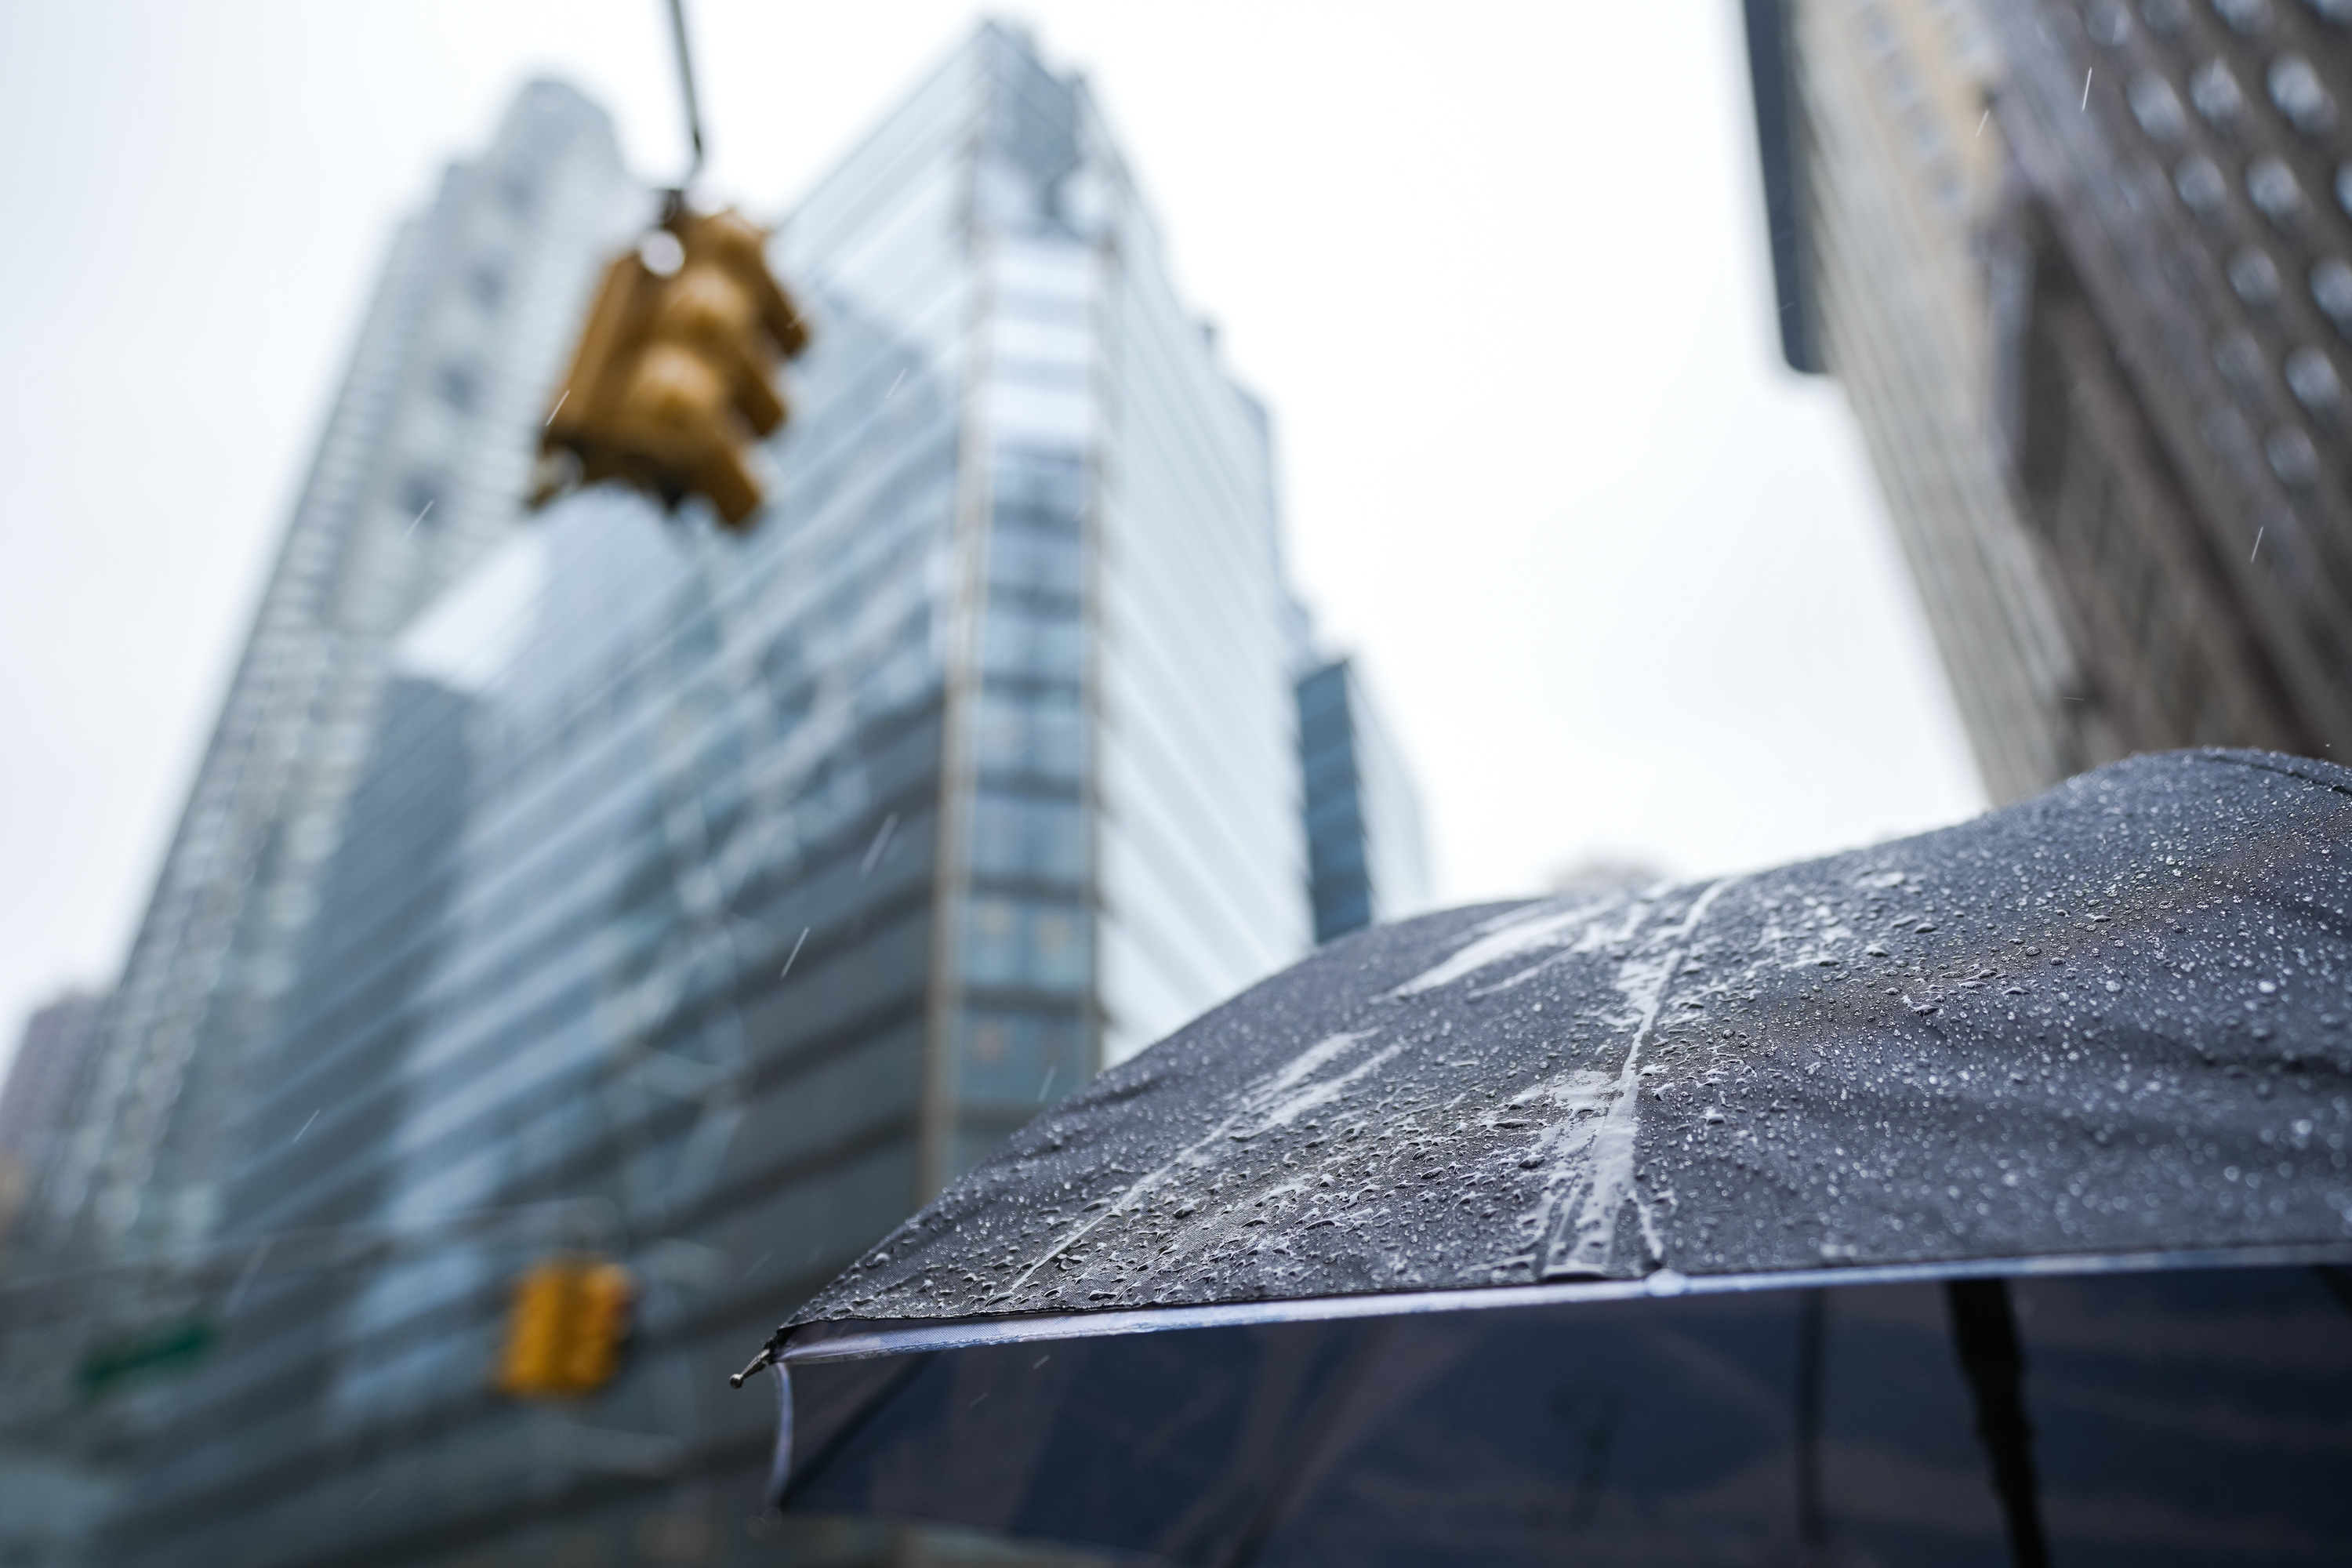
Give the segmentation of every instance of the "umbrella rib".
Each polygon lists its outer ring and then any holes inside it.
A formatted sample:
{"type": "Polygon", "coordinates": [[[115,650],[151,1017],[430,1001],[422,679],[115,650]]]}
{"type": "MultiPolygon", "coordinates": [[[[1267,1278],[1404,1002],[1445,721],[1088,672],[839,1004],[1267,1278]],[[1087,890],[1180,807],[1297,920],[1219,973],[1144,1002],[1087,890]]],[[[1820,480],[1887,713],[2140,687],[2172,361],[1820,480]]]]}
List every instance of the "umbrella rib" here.
{"type": "MultiPolygon", "coordinates": [[[[1292,1101],[1312,1105],[1320,1102],[1307,1098],[1331,1086],[1301,1087],[1315,1070],[1328,1065],[1347,1048],[1376,1037],[1378,1028],[1328,1035],[1304,1050],[1279,1072],[1267,1076],[1244,1091],[1233,1111],[1208,1132],[1130,1184],[1095,1218],[1078,1226],[1024,1269],[1001,1293],[1007,1298],[1021,1290],[1041,1270],[1108,1220],[1121,1214],[1132,1199],[1157,1187],[1170,1173],[1251,1118],[1285,1119],[1290,1106],[1277,1097],[1293,1090],[1292,1101]]],[[[1339,1083],[1351,1082],[1394,1057],[1402,1047],[1392,1046],[1342,1075],[1339,1083]]]]}
{"type": "MultiPolygon", "coordinates": [[[[1710,884],[1694,900],[1678,926],[1666,938],[1664,951],[1649,960],[1656,978],[1643,995],[1627,994],[1636,1007],[1634,1033],[1619,1070],[1617,1087],[1591,1143],[1591,1178],[1580,1203],[1562,1209],[1559,1226],[1539,1271],[1543,1279],[1566,1274],[1608,1275],[1618,1218],[1633,1193],[1642,1058],[1675,974],[1689,952],[1695,934],[1718,896],[1744,879],[1731,876],[1710,884]]],[[[1645,1239],[1654,1252],[1662,1252],[1644,1205],[1641,1214],[1645,1239]]],[[[1622,977],[1633,960],[1620,964],[1621,989],[1622,977]]]]}
{"type": "Polygon", "coordinates": [[[2322,1284],[2341,1307],[2352,1313],[2352,1269],[2342,1266],[2322,1264],[2315,1266],[2314,1270],[2322,1284]]]}
{"type": "Polygon", "coordinates": [[[1823,1365],[1829,1299],[1825,1290],[1817,1287],[1804,1291],[1799,1308],[1798,1364],[1794,1405],[1795,1409],[1798,1526],[1800,1542],[1813,1562],[1823,1551],[1827,1540],[1821,1479],[1821,1443],[1823,1365]]]}
{"type": "Polygon", "coordinates": [[[2013,1568],[2048,1568],[2049,1554],[2038,1508],[2037,1479],[2031,1451],[2032,1428],[2023,1400],[2024,1365],[2006,1281],[1998,1278],[1948,1281],[1946,1289],[1955,1348],[1971,1391],[1979,1436],[2001,1504],[2013,1568]]]}

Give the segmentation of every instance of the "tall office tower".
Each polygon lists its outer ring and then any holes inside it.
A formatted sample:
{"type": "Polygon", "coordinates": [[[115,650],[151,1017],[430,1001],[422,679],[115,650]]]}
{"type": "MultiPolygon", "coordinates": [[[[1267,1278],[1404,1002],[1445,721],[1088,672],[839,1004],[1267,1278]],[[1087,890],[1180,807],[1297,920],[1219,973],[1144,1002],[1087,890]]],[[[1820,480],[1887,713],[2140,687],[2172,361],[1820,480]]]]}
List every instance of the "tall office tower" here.
{"type": "Polygon", "coordinates": [[[70,991],[37,1010],[27,1021],[0,1091],[0,1256],[5,1256],[15,1223],[29,1194],[34,1173],[47,1165],[47,1153],[58,1134],[73,1083],[98,1013],[98,997],[70,991]]]}
{"type": "Polygon", "coordinates": [[[1988,112],[1996,63],[1971,5],[1946,0],[1746,0],[1749,51],[1784,355],[1795,370],[1833,374],[1845,387],[1990,795],[2012,801],[2116,753],[2099,709],[2089,702],[2065,609],[2013,496],[1999,449],[1988,390],[1992,383],[1991,280],[1972,239],[2000,205],[2001,132],[1988,112]]]}
{"type": "Polygon", "coordinates": [[[1428,879],[1418,803],[1402,755],[1390,739],[1351,660],[1341,658],[1321,664],[1299,678],[1297,687],[1305,785],[1314,937],[1318,943],[1373,923],[1403,918],[1429,908],[1428,879]]]}
{"type": "Polygon", "coordinates": [[[2352,289],[2336,111],[2352,47],[2345,6],[2237,0],[2105,3],[1750,0],[1750,47],[1787,359],[1846,381],[1992,794],[2009,799],[2116,754],[2204,742],[2324,752],[2352,743],[2344,612],[2352,573],[2337,340],[2352,324],[2352,289]]]}
{"type": "Polygon", "coordinates": [[[2002,368],[1996,396],[2026,508],[2077,617],[2095,691],[2131,749],[2216,741],[2342,756],[2352,753],[2352,437],[2343,385],[2352,313],[2352,142],[2338,106],[2352,110],[2352,6],[2333,0],[2020,4],[1989,12],[2008,66],[1999,114],[2016,158],[2011,205],[1996,240],[2002,368]]]}
{"type": "Polygon", "coordinates": [[[62,1137],[37,1175],[16,1262],[53,1273],[66,1263],[83,1271],[79,1286],[0,1300],[0,1491],[37,1505],[0,1509],[0,1559],[74,1562],[141,1433],[162,1416],[161,1393],[125,1373],[174,1363],[173,1346],[203,1348],[223,1299],[222,1282],[181,1268],[215,1231],[266,1046],[278,1032],[331,867],[340,863],[352,790],[386,711],[393,646],[407,620],[511,530],[544,403],[604,253],[642,219],[649,199],[625,174],[607,117],[567,87],[540,81],[520,93],[481,157],[448,170],[429,209],[400,227],[130,955],[95,1025],[62,1137]]]}
{"type": "Polygon", "coordinates": [[[481,159],[449,169],[431,209],[401,227],[144,918],[99,1026],[71,1138],[42,1184],[42,1217],[78,1245],[110,1255],[188,1243],[207,1234],[219,1209],[230,1119],[249,1090],[253,1046],[267,1037],[295,972],[295,957],[383,697],[390,641],[415,609],[509,527],[529,464],[529,441],[601,253],[638,217],[646,199],[624,174],[607,118],[565,87],[541,81],[521,94],[481,159]]]}
{"type": "Polygon", "coordinates": [[[781,1543],[750,1535],[771,1458],[772,1401],[725,1381],[798,1300],[1044,1104],[1307,948],[1310,935],[1296,709],[1265,421],[1172,293],[1151,223],[1084,86],[1049,72],[1020,35],[984,26],[822,182],[782,227],[772,255],[813,323],[764,514],[745,539],[613,489],[580,493],[526,524],[417,616],[390,653],[387,698],[264,1058],[227,1228],[248,1247],[214,1298],[222,1322],[210,1364],[186,1382],[109,1561],[176,1565],[773,1560],[915,1549],[856,1531],[781,1543]],[[518,1277],[564,1249],[618,1260],[635,1279],[635,1330],[615,1377],[580,1399],[529,1402],[493,1390],[518,1277]]]}

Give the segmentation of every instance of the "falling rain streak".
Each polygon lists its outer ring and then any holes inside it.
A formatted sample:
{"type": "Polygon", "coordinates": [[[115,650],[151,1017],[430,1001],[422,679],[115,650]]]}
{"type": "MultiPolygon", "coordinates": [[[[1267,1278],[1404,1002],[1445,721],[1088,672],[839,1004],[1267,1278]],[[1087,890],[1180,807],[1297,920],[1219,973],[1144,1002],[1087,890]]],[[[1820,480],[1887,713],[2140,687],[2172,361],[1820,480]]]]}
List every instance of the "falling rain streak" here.
{"type": "Polygon", "coordinates": [[[223,1316],[234,1315],[264,1263],[271,1247],[274,1237],[265,1237],[257,1247],[254,1253],[240,1274],[223,1307],[223,1316]]]}
{"type": "Polygon", "coordinates": [[[865,857],[858,874],[861,883],[868,877],[884,854],[895,830],[898,819],[894,812],[887,816],[865,857]]]}
{"type": "Polygon", "coordinates": [[[786,978],[812,928],[805,927],[796,941],[779,976],[780,980],[786,978]]]}

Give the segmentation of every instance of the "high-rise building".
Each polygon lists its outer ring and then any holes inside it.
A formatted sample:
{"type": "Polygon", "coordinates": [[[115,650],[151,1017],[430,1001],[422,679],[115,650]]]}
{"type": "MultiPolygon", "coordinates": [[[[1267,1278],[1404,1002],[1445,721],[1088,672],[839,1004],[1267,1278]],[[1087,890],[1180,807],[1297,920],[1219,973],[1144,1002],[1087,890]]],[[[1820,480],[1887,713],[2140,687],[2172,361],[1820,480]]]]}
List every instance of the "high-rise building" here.
{"type": "Polygon", "coordinates": [[[542,404],[602,253],[639,220],[647,198],[625,174],[607,117],[566,87],[541,81],[522,93],[481,159],[450,168],[429,211],[401,227],[123,972],[100,1021],[69,1141],[42,1181],[40,1217],[82,1251],[107,1255],[194,1242],[208,1234],[219,1212],[234,1116],[249,1090],[253,1050],[268,1035],[294,976],[296,955],[384,692],[390,642],[405,620],[511,526],[542,404]]]}
{"type": "Polygon", "coordinates": [[[2352,550],[2339,361],[2352,321],[2352,190],[2336,106],[2352,87],[2352,10],[2331,3],[1995,0],[1748,0],[1750,56],[1785,358],[1844,382],[1991,795],[2011,800],[2095,763],[2141,750],[2217,742],[2325,752],[2352,745],[2352,647],[2343,640],[2352,550]]]}
{"type": "Polygon", "coordinates": [[[1339,658],[1309,670],[1297,680],[1297,690],[1315,939],[1318,943],[1369,925],[1403,918],[1428,909],[1430,894],[1418,804],[1402,756],[1390,738],[1351,659],[1339,658]]]}
{"type": "Polygon", "coordinates": [[[0,1256],[5,1253],[16,1219],[30,1194],[34,1173],[47,1165],[48,1150],[57,1140],[100,1002],[96,996],[70,991],[37,1009],[27,1021],[0,1090],[0,1256]]]}
{"type": "Polygon", "coordinates": [[[344,864],[351,797],[379,731],[411,721],[390,661],[403,626],[512,531],[545,401],[605,252],[643,221],[650,198],[625,172],[607,116],[568,88],[542,80],[522,91],[480,158],[449,168],[429,209],[400,227],[266,584],[257,612],[121,973],[94,1019],[58,1131],[36,1168],[0,1298],[0,1562],[45,1564],[85,1562],[90,1531],[129,1479],[131,1455],[169,1409],[167,1394],[148,1375],[184,1366],[205,1350],[230,1284],[206,1270],[262,1072],[278,1069],[274,1051],[331,867],[344,864]]]}
{"type": "MultiPolygon", "coordinates": [[[[207,1363],[174,1389],[107,1560],[175,1565],[771,1560],[780,1543],[753,1538],[774,1412],[725,1379],[803,1295],[1047,1102],[1307,949],[1312,935],[1290,602],[1283,582],[1267,421],[1172,291],[1152,223],[1084,84],[1049,72],[1021,34],[984,26],[893,112],[785,220],[772,251],[815,331],[794,372],[794,420],[770,446],[772,502],[746,539],[614,489],[583,491],[499,536],[401,624],[268,1026],[251,1044],[243,1165],[225,1198],[222,1261],[199,1303],[215,1331],[207,1363]],[[574,1402],[524,1402],[492,1390],[515,1282],[528,1267],[568,1249],[625,1263],[637,1286],[634,1330],[615,1379],[574,1402]]],[[[855,1531],[797,1542],[804,1561],[841,1556],[917,1548],[855,1531]]]]}
{"type": "Polygon", "coordinates": [[[2010,202],[1992,243],[2000,355],[1994,401],[2027,513],[2081,627],[2092,691],[2128,750],[2210,742],[2341,755],[2352,752],[2352,438],[2343,388],[2352,311],[2352,147],[2337,105],[2352,109],[2352,5],[2262,0],[2150,0],[2136,8],[2108,0],[2085,5],[2011,3],[1987,12],[2007,68],[1999,114],[2015,159],[2010,202]]]}
{"type": "Polygon", "coordinates": [[[2113,748],[2088,706],[2067,617],[2012,495],[1993,438],[1990,284],[1969,237],[2000,200],[2000,132],[1987,113],[1995,61],[1971,9],[1935,0],[1866,0],[1862,4],[1747,0],[1748,31],[1783,349],[1793,369],[1833,374],[1845,387],[1988,791],[1996,802],[2019,799],[2109,755],[2113,748]]]}

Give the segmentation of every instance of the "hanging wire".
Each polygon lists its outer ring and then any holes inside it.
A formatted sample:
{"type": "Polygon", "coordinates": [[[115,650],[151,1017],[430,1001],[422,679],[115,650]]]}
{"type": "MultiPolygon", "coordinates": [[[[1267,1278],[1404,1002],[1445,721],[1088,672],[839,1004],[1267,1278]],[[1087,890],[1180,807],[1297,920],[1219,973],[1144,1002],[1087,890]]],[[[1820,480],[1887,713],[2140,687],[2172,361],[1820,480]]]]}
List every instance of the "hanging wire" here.
{"type": "Polygon", "coordinates": [[[674,38],[692,154],[690,164],[676,191],[671,194],[672,201],[680,205],[700,174],[705,159],[705,148],[682,0],[669,0],[674,38]]]}

